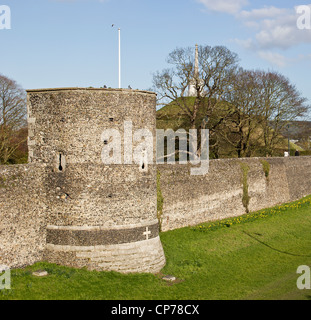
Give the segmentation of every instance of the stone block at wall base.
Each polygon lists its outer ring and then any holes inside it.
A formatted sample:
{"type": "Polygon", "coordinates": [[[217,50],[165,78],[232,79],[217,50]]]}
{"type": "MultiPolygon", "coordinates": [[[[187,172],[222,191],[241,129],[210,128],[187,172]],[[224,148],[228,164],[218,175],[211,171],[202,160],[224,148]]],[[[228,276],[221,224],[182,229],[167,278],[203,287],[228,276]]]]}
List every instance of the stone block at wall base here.
{"type": "Polygon", "coordinates": [[[159,236],[155,238],[131,243],[129,243],[110,245],[86,246],[66,246],[47,244],[44,254],[44,260],[49,262],[77,268],[82,268],[86,267],[88,270],[107,271],[114,271],[122,273],[137,273],[135,272],[157,273],[163,268],[166,262],[164,253],[159,236]]]}

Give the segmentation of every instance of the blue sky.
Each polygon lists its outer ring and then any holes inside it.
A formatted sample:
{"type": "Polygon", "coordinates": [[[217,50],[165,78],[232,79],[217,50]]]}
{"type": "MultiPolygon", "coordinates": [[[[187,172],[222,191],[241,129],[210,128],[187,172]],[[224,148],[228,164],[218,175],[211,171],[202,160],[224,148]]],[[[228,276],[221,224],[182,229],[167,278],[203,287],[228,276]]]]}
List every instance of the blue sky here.
{"type": "Polygon", "coordinates": [[[105,85],[112,87],[118,87],[118,32],[116,28],[121,27],[122,69],[122,87],[127,88],[129,84],[134,89],[149,89],[152,85],[152,73],[167,67],[166,60],[169,53],[177,47],[185,47],[198,45],[224,45],[239,55],[241,66],[248,69],[259,69],[279,71],[288,77],[311,103],[310,77],[311,59],[311,30],[298,30],[296,23],[298,16],[294,6],[311,4],[302,0],[297,1],[281,0],[268,1],[248,0],[85,0],[0,0],[0,5],[8,5],[11,10],[11,30],[0,30],[0,73],[14,79],[26,89],[57,87],[99,87],[105,85]]]}

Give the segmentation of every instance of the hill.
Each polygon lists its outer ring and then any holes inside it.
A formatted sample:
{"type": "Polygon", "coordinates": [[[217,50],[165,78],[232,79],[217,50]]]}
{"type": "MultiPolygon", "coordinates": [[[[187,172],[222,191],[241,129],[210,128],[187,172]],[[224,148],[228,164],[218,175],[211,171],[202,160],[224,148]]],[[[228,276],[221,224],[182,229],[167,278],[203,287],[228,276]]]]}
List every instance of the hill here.
{"type": "MultiPolygon", "coordinates": [[[[191,128],[190,119],[185,108],[180,107],[184,103],[189,107],[189,111],[192,112],[195,99],[195,97],[186,97],[178,101],[174,101],[170,103],[158,110],[156,118],[157,120],[157,129],[172,129],[175,131],[182,128],[187,131],[191,128]]],[[[284,129],[278,137],[278,142],[274,151],[274,156],[284,156],[284,151],[288,151],[288,139],[300,141],[306,134],[306,132],[310,132],[311,137],[311,122],[305,121],[292,121],[284,129]]],[[[239,157],[234,147],[220,135],[217,136],[217,150],[215,151],[212,146],[215,141],[210,141],[210,158],[228,158],[239,157]]],[[[251,156],[256,157],[266,156],[264,148],[263,135],[263,130],[259,127],[260,119],[258,119],[258,127],[254,131],[251,138],[251,142],[254,146],[251,156]]],[[[228,112],[232,111],[232,107],[228,102],[223,102],[218,104],[218,105],[208,119],[208,122],[206,128],[211,129],[215,123],[228,112]]],[[[205,107],[198,109],[198,114],[195,122],[196,128],[199,128],[206,116],[205,107]]],[[[291,155],[294,155],[295,150],[304,151],[307,147],[302,144],[297,144],[293,141],[290,142],[291,155]]],[[[228,127],[222,126],[221,129],[223,131],[228,130],[228,135],[236,133],[236,129],[228,127]]],[[[270,125],[271,133],[273,130],[272,124],[270,125]]],[[[203,101],[203,105],[207,103],[203,101]]]]}

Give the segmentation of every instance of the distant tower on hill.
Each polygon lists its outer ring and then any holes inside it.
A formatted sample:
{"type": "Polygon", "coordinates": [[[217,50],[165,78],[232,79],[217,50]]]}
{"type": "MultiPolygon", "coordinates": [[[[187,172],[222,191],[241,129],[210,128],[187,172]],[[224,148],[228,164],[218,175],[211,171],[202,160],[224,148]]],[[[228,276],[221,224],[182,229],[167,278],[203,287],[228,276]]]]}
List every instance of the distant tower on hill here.
{"type": "Polygon", "coordinates": [[[188,89],[188,95],[189,97],[193,97],[197,96],[198,92],[198,88],[201,93],[203,91],[204,83],[203,79],[199,79],[199,59],[198,50],[198,46],[196,43],[195,48],[195,60],[194,73],[193,77],[190,81],[190,83],[188,89]]]}

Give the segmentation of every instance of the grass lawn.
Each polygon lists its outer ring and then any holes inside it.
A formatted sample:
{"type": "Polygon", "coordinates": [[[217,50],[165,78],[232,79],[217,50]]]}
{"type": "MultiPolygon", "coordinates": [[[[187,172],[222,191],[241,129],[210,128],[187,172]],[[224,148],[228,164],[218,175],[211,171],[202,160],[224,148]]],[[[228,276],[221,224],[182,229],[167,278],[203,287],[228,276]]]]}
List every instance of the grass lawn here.
{"type": "Polygon", "coordinates": [[[297,290],[296,281],[300,275],[296,273],[298,266],[303,265],[311,266],[311,196],[299,201],[254,213],[240,217],[162,233],[161,238],[168,263],[159,275],[143,274],[132,274],[126,275],[113,272],[99,272],[73,269],[42,262],[23,269],[11,270],[11,290],[0,290],[0,299],[60,299],[149,300],[254,300],[258,299],[311,300],[311,290],[297,290]],[[49,275],[42,278],[33,277],[32,272],[39,269],[47,270],[49,275]],[[175,283],[167,283],[160,278],[164,275],[174,275],[177,279],[175,283]]]}

